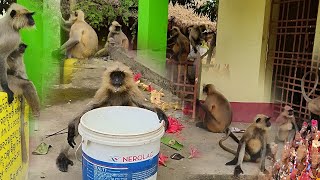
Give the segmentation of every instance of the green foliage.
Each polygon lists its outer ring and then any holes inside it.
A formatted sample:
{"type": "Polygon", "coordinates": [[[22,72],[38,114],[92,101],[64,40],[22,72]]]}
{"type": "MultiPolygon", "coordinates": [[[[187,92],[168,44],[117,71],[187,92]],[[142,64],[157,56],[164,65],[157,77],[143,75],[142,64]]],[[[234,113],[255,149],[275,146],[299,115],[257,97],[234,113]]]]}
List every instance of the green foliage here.
{"type": "Polygon", "coordinates": [[[208,1],[198,8],[196,9],[195,10],[196,13],[202,15],[207,15],[211,20],[212,21],[216,21],[218,16],[218,8],[219,0],[210,0],[210,1],[208,0],[208,1]]]}
{"type": "Polygon", "coordinates": [[[87,22],[94,28],[98,30],[102,27],[108,27],[111,23],[113,21],[117,19],[115,18],[121,17],[123,21],[126,25],[128,25],[129,17],[131,16],[130,7],[137,7],[138,5],[138,0],[86,0],[82,0],[77,2],[75,9],[80,9],[85,12],[86,17],[85,17],[87,22]],[[115,3],[111,3],[115,1],[118,1],[117,6],[115,3]]]}
{"type": "Polygon", "coordinates": [[[169,3],[172,2],[174,6],[176,3],[180,5],[186,6],[190,8],[194,9],[194,12],[201,15],[207,15],[211,20],[212,21],[216,21],[218,16],[218,8],[219,0],[209,0],[199,7],[197,7],[197,3],[196,0],[169,0],[169,3]]]}

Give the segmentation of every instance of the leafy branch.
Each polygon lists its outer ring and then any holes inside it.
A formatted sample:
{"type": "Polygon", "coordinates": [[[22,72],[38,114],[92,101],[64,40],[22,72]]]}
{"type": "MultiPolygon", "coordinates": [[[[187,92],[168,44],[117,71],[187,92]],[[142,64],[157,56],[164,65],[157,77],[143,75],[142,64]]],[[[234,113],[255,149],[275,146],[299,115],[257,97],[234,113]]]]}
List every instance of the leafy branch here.
{"type": "Polygon", "coordinates": [[[98,30],[102,27],[108,27],[111,23],[113,21],[120,17],[121,17],[123,22],[128,26],[129,18],[133,15],[129,8],[138,6],[138,0],[115,0],[113,4],[109,1],[105,0],[80,0],[82,1],[78,1],[75,7],[76,9],[80,9],[85,12],[86,17],[85,17],[87,22],[94,28],[98,30]]]}

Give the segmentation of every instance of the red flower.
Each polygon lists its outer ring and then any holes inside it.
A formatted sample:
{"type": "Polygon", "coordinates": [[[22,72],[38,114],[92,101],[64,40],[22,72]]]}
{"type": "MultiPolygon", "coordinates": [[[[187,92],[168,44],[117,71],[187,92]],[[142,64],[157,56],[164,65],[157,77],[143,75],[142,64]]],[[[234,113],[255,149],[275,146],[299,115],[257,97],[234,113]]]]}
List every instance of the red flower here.
{"type": "Polygon", "coordinates": [[[311,180],[311,178],[310,178],[308,173],[307,172],[303,172],[300,178],[300,180],[311,180]]]}
{"type": "Polygon", "coordinates": [[[311,123],[313,127],[314,126],[317,126],[318,122],[317,120],[312,119],[311,123]]]}
{"type": "Polygon", "coordinates": [[[190,149],[190,156],[188,157],[189,159],[193,158],[197,158],[200,157],[200,151],[193,146],[191,144],[190,149]]]}
{"type": "Polygon", "coordinates": [[[193,113],[192,112],[193,110],[191,105],[190,104],[186,104],[183,110],[183,114],[185,115],[189,115],[193,113]]]}
{"type": "Polygon", "coordinates": [[[151,92],[155,89],[150,85],[148,85],[147,91],[150,92],[151,92]]]}
{"type": "Polygon", "coordinates": [[[174,118],[169,116],[169,118],[168,116],[169,126],[166,132],[167,133],[176,133],[181,131],[184,127],[178,120],[174,118]]]}
{"type": "Polygon", "coordinates": [[[140,80],[141,76],[142,77],[141,73],[138,73],[133,76],[135,77],[133,77],[135,82],[138,82],[136,81],[140,80]]]}
{"type": "Polygon", "coordinates": [[[168,157],[166,156],[161,153],[160,152],[159,157],[158,164],[160,165],[167,166],[165,163],[166,160],[167,162],[168,157]]]}
{"type": "Polygon", "coordinates": [[[308,123],[307,122],[303,122],[303,126],[306,127],[308,126],[308,123]]]}

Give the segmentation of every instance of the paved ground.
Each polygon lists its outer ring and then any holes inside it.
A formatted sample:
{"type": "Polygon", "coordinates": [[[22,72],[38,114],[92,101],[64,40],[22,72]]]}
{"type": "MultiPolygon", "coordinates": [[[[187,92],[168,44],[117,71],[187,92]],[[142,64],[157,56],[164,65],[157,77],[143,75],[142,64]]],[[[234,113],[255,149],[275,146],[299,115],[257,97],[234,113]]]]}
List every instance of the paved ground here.
{"type": "MultiPolygon", "coordinates": [[[[70,157],[74,162],[74,166],[69,167],[69,173],[62,173],[56,167],[55,160],[59,153],[60,149],[66,141],[66,134],[54,136],[46,139],[45,135],[53,133],[66,127],[71,117],[89,101],[87,98],[92,96],[95,92],[91,89],[81,88],[70,88],[58,90],[54,93],[50,94],[50,99],[47,103],[55,105],[43,109],[41,117],[38,125],[39,129],[31,134],[30,151],[32,152],[42,141],[53,146],[47,155],[30,155],[30,163],[29,180],[45,179],[50,180],[78,180],[82,179],[81,172],[81,162],[75,159],[75,150],[70,151],[70,157]]],[[[179,138],[174,135],[172,136],[181,142],[186,147],[179,153],[188,158],[189,152],[189,146],[192,145],[199,149],[202,157],[194,159],[184,159],[179,161],[169,159],[167,163],[167,167],[160,166],[158,173],[158,180],[180,180],[195,179],[199,180],[224,179],[233,179],[232,175],[234,167],[223,165],[232,159],[233,155],[224,151],[219,147],[218,142],[224,135],[211,133],[195,127],[195,123],[188,120],[189,118],[180,116],[180,120],[185,127],[181,135],[184,139],[179,138]]],[[[243,168],[245,175],[241,176],[241,179],[258,179],[257,175],[259,174],[258,164],[250,163],[245,163],[243,168]]],[[[176,151],[164,145],[161,145],[161,151],[164,155],[169,156],[176,152],[176,151]]],[[[164,91],[166,96],[162,99],[166,101],[175,101],[175,97],[168,92],[164,91]]],[[[236,150],[236,145],[232,140],[227,140],[226,145],[236,150]]],[[[248,124],[235,123],[231,125],[237,127],[244,129],[248,124]]],[[[89,80],[100,82],[99,78],[95,76],[89,80]]],[[[179,117],[178,112],[170,115],[179,117]]],[[[158,91],[160,88],[152,84],[158,91]]],[[[77,157],[81,157],[80,151],[77,157]]],[[[81,81],[81,84],[88,84],[81,81]]]]}
{"type": "MultiPolygon", "coordinates": [[[[193,122],[188,122],[185,117],[181,121],[185,126],[181,136],[185,138],[185,140],[179,140],[186,146],[180,153],[187,157],[188,153],[189,145],[193,145],[199,149],[201,153],[201,157],[196,159],[184,159],[179,161],[170,159],[167,163],[168,167],[160,166],[158,173],[158,180],[181,180],[190,178],[193,179],[232,179],[233,166],[230,167],[223,165],[228,161],[232,159],[234,156],[222,150],[218,145],[218,141],[224,134],[214,134],[195,127],[193,122]]],[[[53,146],[53,147],[47,155],[30,155],[30,166],[29,179],[32,180],[44,179],[53,180],[59,179],[60,180],[81,180],[81,162],[75,159],[74,150],[70,152],[71,157],[74,162],[74,166],[70,167],[68,173],[61,173],[56,167],[55,160],[63,143],[66,142],[66,134],[52,137],[46,139],[45,135],[50,134],[67,126],[68,120],[71,116],[85,104],[89,101],[87,100],[83,100],[67,104],[57,105],[44,109],[39,124],[39,131],[37,131],[31,135],[31,141],[30,145],[31,151],[35,149],[38,144],[45,142],[53,146]]],[[[250,163],[246,163],[243,169],[246,175],[250,175],[250,179],[256,179],[259,173],[258,164],[250,163]]],[[[169,156],[176,151],[164,145],[161,145],[161,152],[166,155],[169,156]]],[[[242,128],[246,127],[248,124],[241,124],[237,123],[232,125],[242,128]]],[[[227,145],[231,147],[236,148],[235,144],[230,140],[227,145]]],[[[249,179],[247,176],[243,176],[243,179],[249,179]]]]}

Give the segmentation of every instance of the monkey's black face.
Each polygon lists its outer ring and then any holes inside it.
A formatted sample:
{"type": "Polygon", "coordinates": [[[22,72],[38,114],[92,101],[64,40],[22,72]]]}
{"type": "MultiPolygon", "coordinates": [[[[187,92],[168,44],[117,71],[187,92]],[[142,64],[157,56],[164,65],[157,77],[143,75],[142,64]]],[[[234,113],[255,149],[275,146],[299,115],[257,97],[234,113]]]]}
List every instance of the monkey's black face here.
{"type": "Polygon", "coordinates": [[[203,93],[208,93],[208,86],[206,84],[203,88],[203,93]]]}
{"type": "Polygon", "coordinates": [[[115,26],[115,30],[119,32],[121,30],[121,26],[115,26]]]}
{"type": "Polygon", "coordinates": [[[266,120],[266,126],[269,127],[271,126],[270,118],[269,116],[266,120]]]}
{"type": "Polygon", "coordinates": [[[19,45],[19,51],[22,55],[24,53],[26,48],[27,48],[27,45],[23,43],[19,45]]]}
{"type": "Polygon", "coordinates": [[[115,87],[119,88],[120,87],[124,84],[125,77],[125,73],[121,71],[113,71],[110,75],[111,84],[115,87]]]}
{"type": "Polygon", "coordinates": [[[262,125],[266,127],[270,127],[271,125],[270,119],[272,118],[269,117],[265,117],[267,118],[260,118],[256,119],[256,123],[262,124],[262,125]]]}
{"type": "Polygon", "coordinates": [[[291,116],[293,115],[293,110],[291,109],[292,110],[288,110],[288,115],[291,116]]]}
{"type": "Polygon", "coordinates": [[[35,13],[36,12],[32,12],[30,13],[29,13],[25,15],[28,20],[28,25],[30,26],[34,26],[35,24],[35,20],[34,22],[33,16],[35,13]]]}

